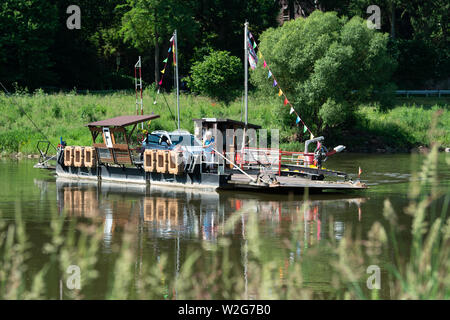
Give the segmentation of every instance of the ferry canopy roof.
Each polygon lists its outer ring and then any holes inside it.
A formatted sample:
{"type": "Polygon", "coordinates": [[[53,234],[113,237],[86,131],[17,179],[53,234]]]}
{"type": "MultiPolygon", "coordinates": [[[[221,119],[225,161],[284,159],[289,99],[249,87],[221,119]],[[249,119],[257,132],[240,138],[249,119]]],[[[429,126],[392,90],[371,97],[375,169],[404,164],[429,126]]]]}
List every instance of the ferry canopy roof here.
{"type": "MultiPolygon", "coordinates": [[[[235,126],[241,128],[245,128],[245,122],[238,121],[230,119],[214,118],[202,118],[198,119],[191,119],[195,122],[198,122],[204,124],[213,124],[217,123],[218,124],[222,124],[229,127],[230,126],[235,126]]],[[[262,127],[260,126],[255,124],[247,123],[247,127],[250,128],[259,129],[262,127]]]]}
{"type": "Polygon", "coordinates": [[[104,120],[93,122],[86,125],[86,126],[91,127],[106,127],[113,126],[122,127],[140,123],[143,122],[155,119],[160,117],[159,115],[153,114],[151,115],[140,115],[120,116],[104,120]]]}

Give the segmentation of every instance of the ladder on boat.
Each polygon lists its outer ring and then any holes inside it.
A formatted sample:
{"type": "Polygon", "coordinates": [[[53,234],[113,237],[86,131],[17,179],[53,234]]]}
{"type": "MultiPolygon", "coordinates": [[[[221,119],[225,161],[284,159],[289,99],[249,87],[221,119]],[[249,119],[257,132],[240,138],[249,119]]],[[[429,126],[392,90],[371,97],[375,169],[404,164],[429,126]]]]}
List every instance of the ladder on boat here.
{"type": "MultiPolygon", "coordinates": [[[[136,103],[136,115],[139,115],[139,105],[140,107],[141,115],[143,115],[143,91],[142,82],[141,61],[141,56],[139,56],[139,58],[134,68],[135,80],[136,103]],[[138,96],[138,95],[138,91],[140,95],[140,102],[138,96]]],[[[143,128],[143,122],[140,127],[143,128]]]]}

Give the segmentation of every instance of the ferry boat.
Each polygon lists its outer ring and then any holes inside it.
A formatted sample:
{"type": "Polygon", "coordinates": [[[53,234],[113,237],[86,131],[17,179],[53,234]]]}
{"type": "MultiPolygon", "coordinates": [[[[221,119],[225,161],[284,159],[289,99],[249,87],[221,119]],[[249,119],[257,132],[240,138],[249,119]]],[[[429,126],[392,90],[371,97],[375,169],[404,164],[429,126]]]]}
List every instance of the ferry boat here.
{"type": "MultiPolygon", "coordinates": [[[[142,103],[142,81],[136,81],[136,107],[137,115],[125,115],[86,124],[92,136],[93,142],[92,146],[67,146],[62,139],[57,149],[55,169],[57,176],[82,179],[189,188],[206,189],[247,190],[262,192],[304,192],[307,188],[311,193],[329,190],[346,190],[365,189],[366,185],[359,181],[352,181],[346,173],[322,168],[328,157],[344,150],[345,146],[338,146],[329,152],[323,145],[324,137],[318,137],[306,141],[304,152],[287,152],[271,145],[270,148],[252,147],[251,139],[255,142],[259,126],[248,122],[247,115],[248,104],[247,93],[247,58],[245,58],[245,122],[228,119],[208,118],[194,119],[194,134],[180,129],[180,117],[178,79],[176,75],[177,95],[178,130],[171,132],[162,131],[146,132],[137,142],[135,138],[137,125],[159,118],[156,114],[144,115],[142,103]],[[214,138],[214,143],[207,146],[202,142],[206,132],[214,138]],[[141,115],[138,114],[138,88],[141,93],[141,115]],[[308,151],[312,143],[317,143],[317,148],[312,152],[308,151]]],[[[40,147],[41,159],[35,167],[49,169],[47,153],[48,147],[44,152],[40,147]]],[[[247,39],[245,39],[245,53],[248,57],[247,39]]],[[[177,44],[175,31],[174,36],[175,49],[177,44]]],[[[140,68],[140,58],[135,68],[140,68]]],[[[247,23],[244,32],[247,36],[247,23]]]]}
{"type": "MultiPolygon", "coordinates": [[[[92,136],[93,142],[92,146],[68,146],[63,143],[58,146],[55,170],[58,177],[104,181],[111,181],[128,183],[203,189],[248,190],[270,192],[302,192],[307,188],[312,192],[328,190],[363,189],[367,187],[363,184],[349,179],[346,173],[317,167],[317,159],[323,156],[328,157],[338,151],[334,150],[325,154],[315,152],[285,152],[278,149],[239,147],[239,130],[260,127],[255,125],[227,119],[204,118],[194,120],[197,136],[185,131],[176,131],[172,132],[156,131],[147,134],[144,138],[145,142],[134,147],[131,142],[132,137],[137,125],[160,117],[154,114],[144,115],[121,116],[87,124],[92,136]],[[235,133],[232,137],[216,144],[212,151],[213,161],[206,161],[206,152],[200,142],[201,133],[212,129],[214,137],[220,136],[220,132],[226,131],[235,133]],[[324,177],[340,177],[342,181],[328,181],[324,177]],[[232,140],[232,145],[225,145],[232,140]]],[[[305,142],[305,151],[312,142],[323,141],[323,136],[305,142]]]]}

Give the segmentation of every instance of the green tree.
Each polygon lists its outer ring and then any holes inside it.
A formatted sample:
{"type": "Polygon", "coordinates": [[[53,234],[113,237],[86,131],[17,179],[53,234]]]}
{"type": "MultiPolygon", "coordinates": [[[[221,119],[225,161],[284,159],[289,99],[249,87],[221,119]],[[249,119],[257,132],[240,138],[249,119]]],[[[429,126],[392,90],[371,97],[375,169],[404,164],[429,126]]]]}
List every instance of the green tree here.
{"type": "MultiPolygon", "coordinates": [[[[74,4],[72,0],[60,0],[56,2],[58,10],[56,16],[58,20],[58,26],[53,45],[50,49],[48,54],[55,64],[53,69],[58,76],[60,80],[57,84],[59,88],[63,87],[72,89],[74,86],[79,89],[93,89],[130,88],[133,86],[131,80],[125,85],[114,86],[115,79],[112,79],[112,71],[116,69],[116,65],[115,56],[112,60],[106,53],[105,46],[105,36],[101,36],[106,29],[114,28],[120,20],[123,13],[115,10],[118,0],[79,0],[75,3],[81,8],[81,30],[69,30],[66,26],[66,21],[69,16],[66,12],[67,6],[74,4]]],[[[121,63],[129,65],[135,61],[123,61],[123,58],[121,63]]]]}
{"type": "MultiPolygon", "coordinates": [[[[160,76],[160,70],[159,66],[160,58],[160,46],[163,41],[166,42],[175,29],[178,29],[179,39],[179,43],[191,41],[195,36],[198,27],[193,15],[189,1],[177,0],[127,0],[126,6],[129,10],[123,15],[121,32],[122,31],[125,41],[129,41],[134,47],[141,51],[145,51],[154,50],[155,82],[158,84],[160,76]]],[[[118,6],[122,8],[125,6],[118,6]]]]}
{"type": "Polygon", "coordinates": [[[276,19],[280,11],[279,1],[270,0],[202,0],[195,0],[192,5],[194,9],[195,18],[199,23],[201,27],[199,33],[197,47],[210,46],[217,50],[224,50],[229,51],[233,55],[243,58],[243,38],[244,34],[243,30],[245,21],[249,22],[251,32],[257,36],[269,27],[276,27],[278,23],[276,19]]]}
{"type": "MultiPolygon", "coordinates": [[[[292,20],[275,29],[269,29],[262,34],[259,48],[281,86],[304,121],[314,129],[324,129],[343,126],[351,121],[354,109],[358,102],[370,99],[381,100],[381,94],[387,92],[391,88],[390,79],[396,64],[387,51],[388,35],[368,28],[365,20],[355,17],[349,20],[344,17],[339,18],[335,12],[314,11],[308,18],[292,20]],[[378,92],[378,97],[371,96],[374,91],[378,92]]],[[[251,81],[268,94],[276,94],[271,81],[267,80],[268,70],[262,66],[264,59],[259,59],[257,69],[251,73],[251,81]]],[[[289,113],[289,108],[285,108],[282,112],[287,125],[296,122],[289,113]]]]}
{"type": "Polygon", "coordinates": [[[243,72],[242,64],[239,58],[230,55],[230,53],[226,51],[215,51],[217,52],[212,52],[201,61],[195,62],[191,69],[191,76],[187,81],[188,87],[193,91],[224,102],[227,104],[239,95],[242,86],[243,72]]]}
{"type": "Polygon", "coordinates": [[[419,0],[380,0],[375,3],[371,0],[350,0],[344,1],[320,0],[323,9],[336,11],[343,15],[352,16],[356,15],[366,18],[370,15],[366,13],[368,5],[377,4],[381,11],[381,31],[390,33],[391,39],[390,47],[393,55],[397,56],[399,66],[393,77],[399,87],[406,89],[417,88],[423,88],[428,80],[435,80],[448,79],[450,72],[450,66],[449,27],[449,18],[450,2],[446,0],[423,1],[419,0]]]}
{"type": "Polygon", "coordinates": [[[6,84],[16,82],[22,86],[28,86],[32,88],[39,86],[43,83],[56,83],[55,75],[51,70],[53,63],[49,54],[49,50],[52,46],[54,41],[54,36],[57,25],[57,10],[55,4],[45,0],[3,0],[0,4],[0,79],[4,80],[6,84]]]}

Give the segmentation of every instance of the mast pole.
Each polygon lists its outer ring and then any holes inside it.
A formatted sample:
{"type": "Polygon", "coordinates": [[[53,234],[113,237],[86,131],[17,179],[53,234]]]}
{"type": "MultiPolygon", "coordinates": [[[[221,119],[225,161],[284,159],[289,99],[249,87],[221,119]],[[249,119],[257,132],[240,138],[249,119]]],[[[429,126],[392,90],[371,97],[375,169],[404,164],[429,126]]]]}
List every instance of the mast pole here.
{"type": "Polygon", "coordinates": [[[175,64],[176,70],[175,68],[176,74],[176,80],[177,100],[177,110],[178,120],[177,122],[178,130],[180,130],[180,113],[179,94],[179,78],[178,67],[179,63],[178,58],[177,37],[177,30],[175,30],[174,34],[175,54],[175,64]]]}
{"type": "MultiPolygon", "coordinates": [[[[142,78],[142,68],[141,64],[142,64],[141,60],[141,56],[139,56],[139,77],[140,95],[140,99],[141,115],[143,115],[143,95],[142,78]]],[[[143,131],[143,121],[141,124],[141,128],[143,131]]]]}
{"type": "Polygon", "coordinates": [[[245,125],[247,128],[248,120],[248,23],[246,20],[244,30],[244,67],[245,73],[244,88],[245,94],[244,92],[245,98],[244,96],[245,112],[245,125]]]}

